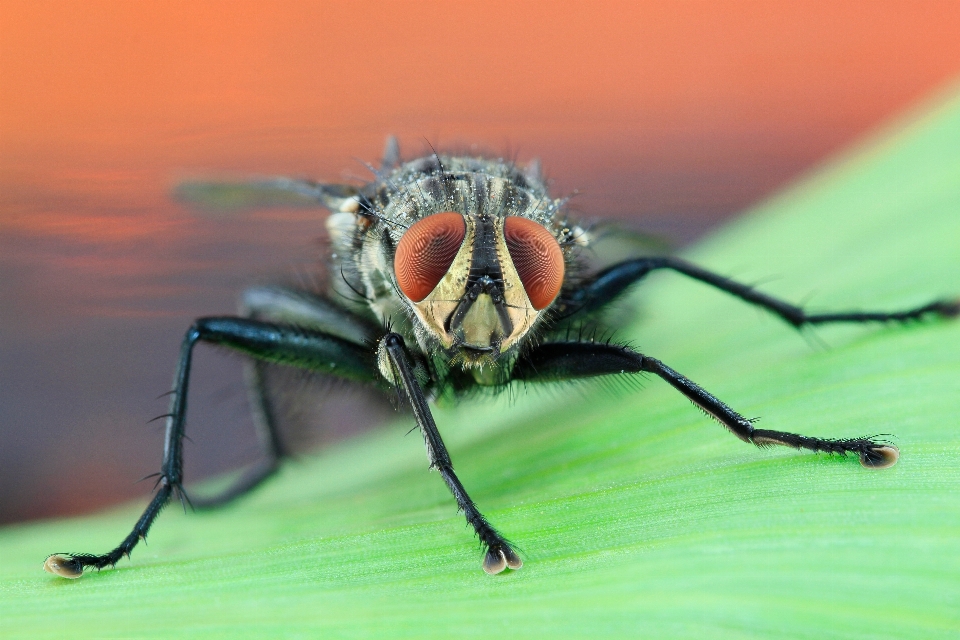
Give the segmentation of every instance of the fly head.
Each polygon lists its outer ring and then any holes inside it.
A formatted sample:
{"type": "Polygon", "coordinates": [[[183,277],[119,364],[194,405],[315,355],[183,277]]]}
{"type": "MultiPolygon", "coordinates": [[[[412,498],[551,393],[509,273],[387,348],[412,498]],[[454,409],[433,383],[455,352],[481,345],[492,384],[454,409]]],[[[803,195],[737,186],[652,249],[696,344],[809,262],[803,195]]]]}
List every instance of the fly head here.
{"type": "Polygon", "coordinates": [[[394,259],[394,270],[398,287],[408,301],[420,326],[448,351],[455,354],[468,367],[494,363],[504,353],[519,345],[558,295],[565,273],[564,256],[559,243],[550,231],[538,222],[519,216],[496,216],[484,213],[445,211],[425,217],[410,227],[398,242],[394,259]]]}
{"type": "Polygon", "coordinates": [[[525,172],[510,162],[468,157],[428,156],[402,164],[360,190],[361,201],[349,201],[327,224],[344,254],[359,256],[350,263],[370,308],[385,324],[414,338],[424,352],[443,355],[445,360],[476,370],[495,365],[504,356],[517,350],[549,312],[563,285],[569,258],[564,248],[571,233],[559,216],[563,201],[550,198],[538,173],[525,172]]]}

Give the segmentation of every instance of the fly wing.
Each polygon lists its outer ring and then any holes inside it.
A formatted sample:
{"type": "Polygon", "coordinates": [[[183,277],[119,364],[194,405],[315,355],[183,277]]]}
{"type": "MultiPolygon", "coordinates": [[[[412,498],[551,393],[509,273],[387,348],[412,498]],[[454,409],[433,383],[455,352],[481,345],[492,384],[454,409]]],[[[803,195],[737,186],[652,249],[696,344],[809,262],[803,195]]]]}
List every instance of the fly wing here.
{"type": "Polygon", "coordinates": [[[350,185],[318,183],[306,180],[283,177],[240,179],[191,179],[182,181],[174,188],[174,195],[177,200],[207,213],[223,213],[275,207],[298,207],[307,208],[320,206],[336,211],[349,199],[357,195],[359,189],[350,185]]]}
{"type": "MultiPolygon", "coordinates": [[[[310,207],[321,206],[333,211],[339,211],[348,201],[359,196],[359,188],[352,185],[319,183],[311,180],[285,177],[273,177],[259,178],[254,177],[241,179],[221,178],[182,180],[173,191],[176,199],[203,212],[212,213],[223,213],[277,207],[310,207]]],[[[399,166],[401,161],[400,148],[396,137],[390,135],[386,140],[379,172],[388,172],[399,166]]]]}

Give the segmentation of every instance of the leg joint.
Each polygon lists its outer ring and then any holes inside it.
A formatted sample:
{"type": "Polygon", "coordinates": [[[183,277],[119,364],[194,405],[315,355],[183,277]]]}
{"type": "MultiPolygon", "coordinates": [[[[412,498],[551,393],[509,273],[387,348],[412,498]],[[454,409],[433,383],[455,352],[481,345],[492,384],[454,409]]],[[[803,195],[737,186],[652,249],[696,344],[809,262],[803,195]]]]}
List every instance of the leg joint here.
{"type": "Polygon", "coordinates": [[[404,347],[405,343],[403,338],[399,333],[392,332],[385,335],[383,339],[384,345],[389,348],[404,347]]]}

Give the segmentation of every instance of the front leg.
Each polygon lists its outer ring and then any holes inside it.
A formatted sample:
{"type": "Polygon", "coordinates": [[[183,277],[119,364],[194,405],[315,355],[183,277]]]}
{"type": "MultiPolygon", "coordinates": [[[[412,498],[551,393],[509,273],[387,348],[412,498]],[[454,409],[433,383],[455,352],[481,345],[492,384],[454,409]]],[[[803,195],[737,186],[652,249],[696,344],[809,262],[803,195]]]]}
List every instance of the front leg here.
{"type": "Polygon", "coordinates": [[[357,381],[374,382],[376,378],[375,365],[368,349],[336,336],[292,326],[273,324],[244,318],[220,317],[197,319],[184,336],[167,423],[163,460],[157,476],[157,492],[129,535],[115,548],[106,554],[53,554],[45,560],[44,569],[65,578],[79,578],[87,567],[98,569],[114,566],[124,556],[129,557],[131,552],[148,533],[155,520],[174,492],[186,499],[182,489],[183,473],[182,452],[193,347],[201,341],[224,346],[247,354],[257,359],[323,372],[357,381]]]}
{"type": "Polygon", "coordinates": [[[747,302],[768,310],[796,328],[831,323],[905,322],[932,317],[950,318],[960,316],[960,300],[936,300],[918,307],[896,311],[846,311],[815,314],[807,313],[803,308],[758,291],[754,287],[712,272],[684,260],[667,256],[657,256],[632,259],[613,265],[588,279],[575,291],[560,301],[559,310],[563,317],[596,311],[611,302],[652,271],[668,269],[707,284],[747,302]]]}
{"type": "Polygon", "coordinates": [[[406,350],[402,336],[390,332],[381,341],[380,348],[386,355],[392,368],[392,382],[403,390],[412,408],[418,425],[423,435],[431,468],[438,471],[455,498],[459,508],[487,551],[481,567],[489,574],[498,574],[508,567],[515,570],[522,566],[522,561],[506,539],[488,522],[467,493],[454,471],[452,462],[438,430],[406,350]]]}
{"type": "Polygon", "coordinates": [[[754,428],[752,422],[693,382],[656,359],[645,356],[623,346],[585,342],[543,343],[520,358],[513,371],[512,379],[531,381],[558,381],[604,375],[649,372],[659,376],[741,440],[762,447],[776,445],[839,454],[856,453],[864,467],[885,468],[895,464],[899,456],[897,448],[888,443],[867,438],[833,439],[811,437],[793,433],[754,428]]]}

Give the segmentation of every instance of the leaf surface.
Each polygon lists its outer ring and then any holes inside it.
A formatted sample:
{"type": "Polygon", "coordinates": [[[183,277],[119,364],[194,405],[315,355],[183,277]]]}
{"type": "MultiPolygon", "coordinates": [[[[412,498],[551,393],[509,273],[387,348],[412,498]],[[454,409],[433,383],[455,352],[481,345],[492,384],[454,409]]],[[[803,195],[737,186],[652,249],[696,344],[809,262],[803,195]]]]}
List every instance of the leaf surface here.
{"type": "MultiPolygon", "coordinates": [[[[7,527],[0,532],[0,628],[6,637],[396,637],[947,638],[960,631],[960,322],[926,322],[904,326],[822,327],[809,342],[769,315],[677,275],[656,274],[620,304],[637,310],[634,324],[618,336],[697,381],[748,417],[760,416],[766,428],[837,437],[891,432],[902,452],[899,464],[885,471],[863,470],[856,460],[750,447],[736,440],[656,378],[639,385],[614,381],[516,390],[513,396],[437,410],[437,420],[464,483],[489,518],[521,548],[525,568],[490,578],[480,570],[480,552],[437,474],[428,472],[421,441],[404,420],[291,465],[258,493],[220,512],[187,515],[169,507],[131,561],[76,581],[60,580],[40,571],[48,552],[106,551],[126,535],[144,503],[85,518],[7,527]]],[[[954,93],[826,167],[687,251],[687,258],[746,281],[767,280],[762,289],[814,309],[897,309],[960,293],[960,99],[954,93]]]]}

